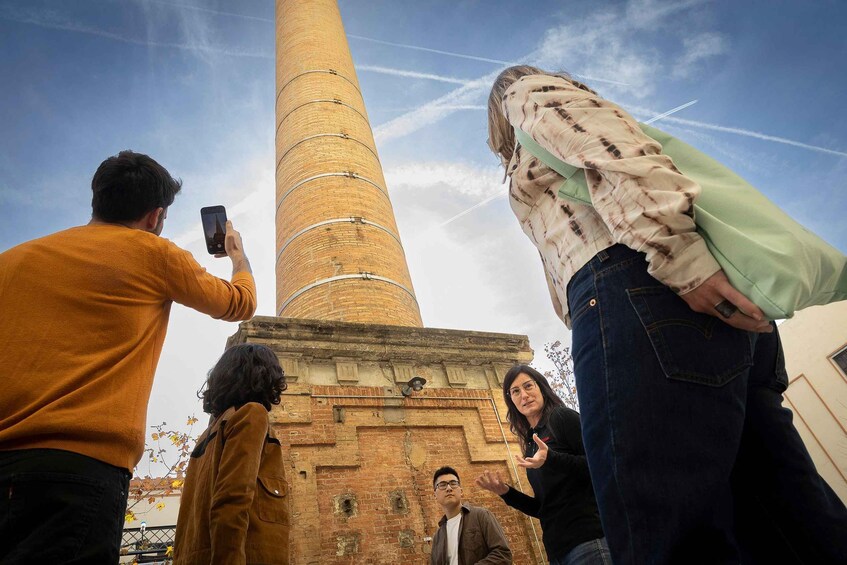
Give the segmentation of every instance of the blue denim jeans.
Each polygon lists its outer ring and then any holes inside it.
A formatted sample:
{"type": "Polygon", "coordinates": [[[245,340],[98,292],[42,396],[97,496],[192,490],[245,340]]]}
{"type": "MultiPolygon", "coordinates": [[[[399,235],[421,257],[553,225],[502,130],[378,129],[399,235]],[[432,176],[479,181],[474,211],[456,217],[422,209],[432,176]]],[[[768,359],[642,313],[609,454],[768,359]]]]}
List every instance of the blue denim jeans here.
{"type": "Polygon", "coordinates": [[[118,562],[130,476],[128,471],[79,454],[53,449],[28,449],[0,452],[0,565],[38,565],[50,563],[97,565],[112,565],[118,562]]]}
{"type": "Polygon", "coordinates": [[[550,560],[550,565],[612,565],[609,549],[604,537],[579,544],[561,558],[555,558],[550,560]]]}
{"type": "Polygon", "coordinates": [[[787,381],[778,333],[758,334],[736,330],[715,317],[694,312],[676,294],[647,274],[645,256],[619,244],[599,253],[573,277],[567,290],[573,330],[573,355],[585,447],[606,538],[615,564],[738,563],[847,563],[847,510],[816,470],[792,422],[791,412],[780,405],[787,381]]]}

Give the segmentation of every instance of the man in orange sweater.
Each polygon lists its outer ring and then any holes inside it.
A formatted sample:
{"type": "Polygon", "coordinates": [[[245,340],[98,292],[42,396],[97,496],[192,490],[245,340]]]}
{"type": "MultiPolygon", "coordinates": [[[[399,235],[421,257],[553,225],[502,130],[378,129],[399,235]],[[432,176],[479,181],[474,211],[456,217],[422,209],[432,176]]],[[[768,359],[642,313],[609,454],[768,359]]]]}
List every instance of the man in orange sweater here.
{"type": "Polygon", "coordinates": [[[162,166],[146,155],[125,151],[104,161],[94,175],[91,223],[24,243],[0,254],[0,502],[0,563],[117,563],[131,471],[143,454],[147,405],[173,301],[220,319],[234,321],[250,319],[257,308],[255,285],[239,234],[228,221],[225,248],[234,268],[230,282],[208,274],[189,253],[160,236],[167,211],[182,186],[162,166]]]}

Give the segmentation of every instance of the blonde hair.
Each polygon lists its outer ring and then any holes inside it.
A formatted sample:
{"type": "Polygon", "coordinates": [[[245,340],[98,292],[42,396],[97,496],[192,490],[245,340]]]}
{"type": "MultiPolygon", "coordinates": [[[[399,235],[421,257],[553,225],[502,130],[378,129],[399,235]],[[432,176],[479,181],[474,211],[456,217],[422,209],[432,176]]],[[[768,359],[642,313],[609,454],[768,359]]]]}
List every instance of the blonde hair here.
{"type": "Polygon", "coordinates": [[[574,79],[566,73],[562,72],[557,73],[545,71],[539,68],[528,65],[516,65],[508,68],[501,72],[494,82],[488,100],[488,144],[492,151],[498,156],[505,167],[511,159],[515,149],[515,141],[513,129],[502,109],[502,103],[505,93],[514,82],[526,76],[535,75],[545,75],[564,79],[581,89],[596,94],[596,92],[584,84],[574,79]]]}

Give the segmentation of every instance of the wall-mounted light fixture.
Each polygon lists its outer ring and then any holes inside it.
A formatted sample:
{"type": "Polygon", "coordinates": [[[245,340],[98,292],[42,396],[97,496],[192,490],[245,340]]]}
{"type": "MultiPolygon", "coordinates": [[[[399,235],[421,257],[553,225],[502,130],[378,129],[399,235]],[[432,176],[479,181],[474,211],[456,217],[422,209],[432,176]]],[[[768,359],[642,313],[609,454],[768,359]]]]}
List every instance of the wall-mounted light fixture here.
{"type": "Polygon", "coordinates": [[[414,392],[420,391],[426,383],[426,379],[419,376],[415,376],[409,380],[407,384],[401,386],[401,392],[403,396],[410,396],[414,392]]]}

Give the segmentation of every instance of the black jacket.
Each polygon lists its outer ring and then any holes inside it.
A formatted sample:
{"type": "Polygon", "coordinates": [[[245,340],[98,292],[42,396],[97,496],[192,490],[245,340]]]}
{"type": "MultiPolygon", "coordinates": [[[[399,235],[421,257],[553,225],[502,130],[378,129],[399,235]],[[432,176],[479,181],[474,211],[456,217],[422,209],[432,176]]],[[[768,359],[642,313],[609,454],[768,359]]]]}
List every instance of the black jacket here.
{"type": "Polygon", "coordinates": [[[536,433],[549,447],[548,458],[539,469],[527,469],[527,475],[535,496],[531,497],[512,488],[502,497],[506,504],[540,520],[543,533],[543,541],[549,560],[562,557],[579,544],[604,537],[581,437],[579,413],[560,405],[550,415],[547,422],[541,422],[537,428],[530,429],[525,440],[528,446],[526,457],[536,454],[537,448],[531,434],[536,433]]]}

